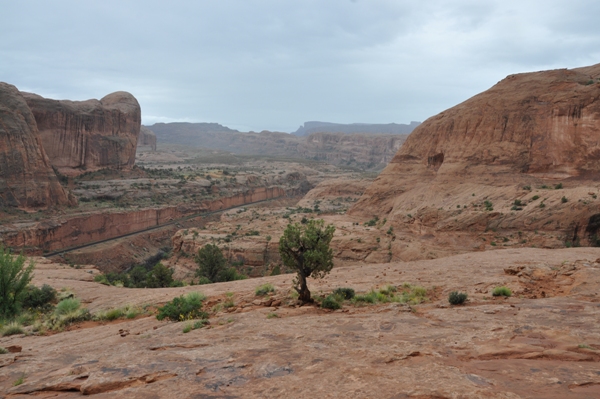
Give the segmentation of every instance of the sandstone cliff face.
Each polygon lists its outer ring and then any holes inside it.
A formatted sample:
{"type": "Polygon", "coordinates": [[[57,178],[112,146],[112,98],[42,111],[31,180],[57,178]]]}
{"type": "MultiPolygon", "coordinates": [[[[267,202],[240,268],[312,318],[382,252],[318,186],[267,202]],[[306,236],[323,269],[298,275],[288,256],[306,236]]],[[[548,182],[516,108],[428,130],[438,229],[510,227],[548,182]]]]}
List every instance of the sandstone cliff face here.
{"type": "Polygon", "coordinates": [[[591,182],[600,170],[600,64],[571,70],[566,69],[511,75],[488,90],[427,120],[411,134],[393,159],[349,213],[357,215],[393,215],[397,221],[409,223],[418,231],[424,232],[423,228],[458,230],[468,228],[532,229],[545,226],[549,229],[577,229],[590,215],[598,212],[598,204],[593,201],[597,190],[591,182]],[[565,192],[538,193],[547,206],[528,207],[522,211],[511,207],[516,198],[530,205],[537,199],[522,187],[543,188],[564,181],[565,189],[572,190],[570,199],[565,192]],[[562,213],[567,219],[553,221],[549,208],[562,213]],[[493,204],[484,212],[485,201],[493,204]],[[567,197],[567,203],[561,202],[561,196],[567,197]],[[567,207],[572,208],[568,213],[563,210],[567,207]]]}
{"type": "Polygon", "coordinates": [[[150,146],[152,150],[152,151],[156,151],[157,145],[157,139],[155,133],[146,127],[145,126],[141,126],[140,131],[140,133],[138,141],[137,146],[150,146]]]}
{"type": "Polygon", "coordinates": [[[116,92],[106,96],[100,100],[75,101],[47,99],[31,93],[23,93],[36,120],[43,146],[53,166],[65,175],[75,175],[104,168],[128,169],[134,165],[135,153],[141,122],[141,110],[137,101],[131,94],[124,92],[116,92]]]}
{"type": "Polygon", "coordinates": [[[35,119],[22,95],[14,86],[0,82],[0,205],[24,208],[34,208],[47,207],[53,205],[64,205],[70,202],[67,194],[60,184],[51,166],[41,143],[35,119]]]}

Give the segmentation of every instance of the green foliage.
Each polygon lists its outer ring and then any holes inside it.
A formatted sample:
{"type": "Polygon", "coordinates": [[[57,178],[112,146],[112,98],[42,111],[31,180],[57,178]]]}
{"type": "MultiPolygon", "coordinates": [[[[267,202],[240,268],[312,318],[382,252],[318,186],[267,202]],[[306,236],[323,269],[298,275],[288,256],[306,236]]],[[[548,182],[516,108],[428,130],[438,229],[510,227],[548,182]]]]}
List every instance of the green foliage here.
{"type": "Polygon", "coordinates": [[[37,287],[32,285],[28,286],[23,298],[22,307],[28,309],[48,309],[51,305],[57,298],[57,293],[55,289],[48,285],[44,284],[41,289],[37,287]]]}
{"type": "Polygon", "coordinates": [[[399,290],[398,287],[390,285],[383,288],[377,291],[373,290],[365,294],[356,295],[351,301],[356,304],[365,303],[372,303],[370,304],[393,302],[417,304],[427,301],[427,290],[423,287],[417,286],[413,286],[409,284],[404,284],[399,290]]]}
{"type": "Polygon", "coordinates": [[[0,243],[0,317],[10,317],[18,313],[21,307],[23,297],[32,278],[32,274],[34,267],[33,261],[30,261],[29,265],[25,268],[25,257],[21,254],[15,258],[11,255],[10,250],[6,249],[0,243]]]}
{"type": "Polygon", "coordinates": [[[493,205],[491,201],[487,200],[484,201],[485,210],[488,211],[493,211],[493,205]]]}
{"type": "Polygon", "coordinates": [[[281,273],[281,269],[280,265],[276,265],[271,272],[271,274],[269,275],[273,276],[280,275],[281,273]]]}
{"type": "Polygon", "coordinates": [[[174,281],[172,275],[173,275],[173,271],[159,262],[153,268],[148,274],[146,280],[146,284],[148,288],[159,288],[170,287],[174,281]]]}
{"type": "Polygon", "coordinates": [[[554,188],[558,190],[558,189],[562,189],[563,188],[563,184],[561,183],[559,183],[555,185],[554,188]]]}
{"type": "Polygon", "coordinates": [[[208,319],[208,314],[202,311],[203,300],[207,298],[202,294],[195,291],[184,296],[177,297],[158,309],[157,319],[159,320],[168,319],[172,321],[179,321],[195,319],[208,319]]]}
{"type": "Polygon", "coordinates": [[[6,325],[2,330],[2,336],[8,336],[13,335],[22,334],[25,332],[24,331],[21,324],[15,321],[6,325]]]}
{"type": "Polygon", "coordinates": [[[460,305],[464,304],[468,297],[467,293],[463,293],[456,291],[454,291],[449,294],[448,300],[450,304],[455,305],[460,305]]]}
{"type": "Polygon", "coordinates": [[[517,206],[521,206],[526,205],[519,199],[515,199],[513,205],[517,206]]]}
{"type": "Polygon", "coordinates": [[[212,281],[211,281],[207,278],[203,276],[201,277],[200,277],[198,281],[198,285],[212,284],[212,281]]]}
{"type": "Polygon", "coordinates": [[[274,286],[270,283],[266,283],[256,288],[255,293],[256,296],[264,296],[275,292],[275,290],[274,286]]]}
{"type": "Polygon", "coordinates": [[[504,286],[494,288],[492,294],[494,296],[502,296],[509,297],[512,295],[512,291],[508,288],[504,286]]]}
{"type": "Polygon", "coordinates": [[[296,271],[297,275],[294,288],[299,294],[299,299],[303,302],[311,302],[310,292],[307,286],[306,279],[309,277],[318,278],[322,278],[330,272],[333,266],[333,252],[329,245],[333,237],[335,229],[333,225],[324,226],[324,220],[310,220],[305,226],[297,223],[288,225],[280,239],[279,244],[279,251],[284,265],[296,271]]]}
{"type": "Polygon", "coordinates": [[[527,190],[529,191],[531,190],[531,186],[529,185],[525,185],[524,187],[523,185],[523,190],[527,190]]]}
{"type": "Polygon", "coordinates": [[[321,307],[323,308],[335,310],[341,308],[341,304],[338,302],[337,298],[333,295],[328,295],[321,303],[321,307]]]}
{"type": "Polygon", "coordinates": [[[239,273],[234,267],[230,267],[223,270],[219,273],[217,280],[217,282],[223,282],[241,280],[247,279],[247,276],[244,275],[239,273]]]}
{"type": "Polygon", "coordinates": [[[538,195],[534,195],[532,198],[532,200],[536,200],[540,198],[538,195]]]}
{"type": "Polygon", "coordinates": [[[25,378],[25,374],[23,373],[18,379],[13,382],[13,386],[18,386],[24,383],[25,378]]]}
{"type": "Polygon", "coordinates": [[[6,349],[7,348],[2,347],[0,347],[0,354],[6,354],[10,352],[6,349]]]}
{"type": "Polygon", "coordinates": [[[267,319],[278,318],[280,317],[276,314],[277,313],[271,312],[267,314],[267,319]]]}
{"type": "Polygon", "coordinates": [[[568,200],[564,195],[561,199],[561,203],[565,203],[569,201],[568,200]]]}
{"type": "Polygon", "coordinates": [[[334,296],[339,296],[347,300],[349,300],[355,297],[355,290],[351,288],[343,287],[334,290],[333,293],[334,296]]]}
{"type": "Polygon", "coordinates": [[[196,272],[197,277],[204,277],[213,282],[222,281],[220,278],[220,274],[225,270],[226,260],[222,253],[220,248],[213,244],[208,244],[199,250],[195,260],[199,267],[196,272]]]}
{"type": "Polygon", "coordinates": [[[364,223],[365,226],[369,226],[371,227],[376,225],[379,220],[378,217],[374,217],[374,218],[364,223]]]}
{"type": "Polygon", "coordinates": [[[75,298],[68,298],[59,302],[56,307],[54,313],[57,315],[62,315],[75,311],[79,309],[81,304],[79,300],[75,298]]]}

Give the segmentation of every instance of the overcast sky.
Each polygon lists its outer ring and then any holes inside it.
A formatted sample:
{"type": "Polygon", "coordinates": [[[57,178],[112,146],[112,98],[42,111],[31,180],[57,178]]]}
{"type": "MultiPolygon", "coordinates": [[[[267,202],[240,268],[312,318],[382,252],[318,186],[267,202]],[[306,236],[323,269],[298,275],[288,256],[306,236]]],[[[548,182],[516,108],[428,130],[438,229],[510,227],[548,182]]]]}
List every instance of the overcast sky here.
{"type": "Polygon", "coordinates": [[[600,64],[600,0],[520,1],[505,0],[419,1],[353,0],[266,0],[162,1],[0,0],[0,80],[50,98],[80,100],[100,97],[117,90],[130,91],[141,103],[143,124],[177,121],[216,122],[242,130],[273,130],[290,132],[306,121],[314,120],[345,123],[405,123],[422,121],[486,89],[511,73],[600,64]]]}

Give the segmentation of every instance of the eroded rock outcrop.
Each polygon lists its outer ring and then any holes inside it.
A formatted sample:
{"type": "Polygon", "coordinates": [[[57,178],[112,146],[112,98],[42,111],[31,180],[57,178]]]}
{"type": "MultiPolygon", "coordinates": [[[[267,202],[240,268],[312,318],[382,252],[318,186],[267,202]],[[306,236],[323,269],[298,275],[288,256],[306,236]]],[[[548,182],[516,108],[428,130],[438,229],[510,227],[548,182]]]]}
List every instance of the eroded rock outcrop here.
{"type": "Polygon", "coordinates": [[[65,175],[75,175],[104,168],[128,169],[134,165],[136,147],[141,125],[141,109],[136,99],[128,92],[116,92],[106,96],[100,100],[75,101],[47,99],[35,94],[27,93],[23,94],[36,120],[42,143],[52,166],[65,175]]]}
{"type": "Polygon", "coordinates": [[[566,69],[511,75],[488,90],[427,120],[411,134],[390,163],[351,210],[354,215],[392,215],[425,234],[423,227],[449,230],[498,228],[509,229],[577,229],[590,215],[599,212],[593,181],[600,171],[600,64],[589,67],[570,70],[566,69]],[[533,195],[537,189],[551,188],[560,182],[565,191],[546,191],[533,195]],[[561,220],[551,219],[560,212],[561,220]]]}
{"type": "Polygon", "coordinates": [[[64,205],[70,203],[69,196],[60,184],[51,166],[40,139],[35,119],[24,98],[15,86],[0,82],[0,205],[5,206],[25,208],[41,208],[53,205],[64,205]]]}

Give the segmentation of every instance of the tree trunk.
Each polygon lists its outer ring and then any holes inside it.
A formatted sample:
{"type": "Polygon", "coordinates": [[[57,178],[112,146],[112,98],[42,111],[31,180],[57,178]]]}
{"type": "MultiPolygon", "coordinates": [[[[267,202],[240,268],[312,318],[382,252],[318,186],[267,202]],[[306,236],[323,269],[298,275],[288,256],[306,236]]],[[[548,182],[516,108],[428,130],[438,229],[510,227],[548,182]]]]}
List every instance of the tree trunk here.
{"type": "Polygon", "coordinates": [[[298,273],[298,277],[299,289],[297,289],[297,290],[299,294],[299,300],[304,303],[312,303],[313,301],[311,298],[311,294],[308,288],[307,284],[306,277],[300,273],[298,273]]]}

